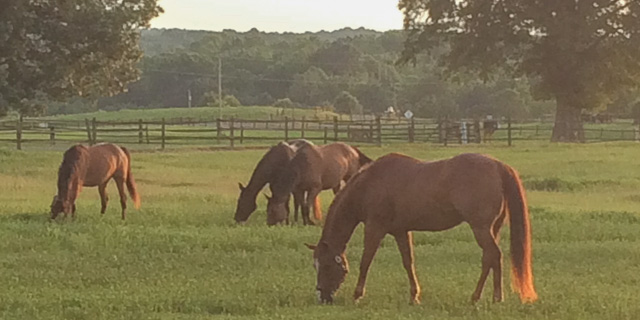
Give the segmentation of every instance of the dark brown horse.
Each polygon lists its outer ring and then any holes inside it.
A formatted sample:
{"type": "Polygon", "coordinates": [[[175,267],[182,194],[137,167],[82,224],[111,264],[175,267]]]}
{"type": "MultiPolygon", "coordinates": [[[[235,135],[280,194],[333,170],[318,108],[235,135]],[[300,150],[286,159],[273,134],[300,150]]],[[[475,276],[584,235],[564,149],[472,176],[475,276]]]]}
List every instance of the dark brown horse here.
{"type": "Polygon", "coordinates": [[[315,219],[319,221],[322,217],[318,195],[323,190],[332,189],[335,195],[340,189],[342,181],[348,181],[363,165],[373,161],[356,148],[342,143],[334,143],[329,145],[319,146],[310,145],[302,147],[291,161],[284,172],[271,185],[272,197],[268,199],[267,214],[267,220],[270,225],[279,223],[288,220],[289,212],[288,208],[289,196],[293,192],[295,212],[294,218],[297,222],[298,214],[298,207],[302,206],[302,218],[304,224],[313,224],[309,216],[310,208],[312,201],[315,219]]]}
{"type": "Polygon", "coordinates": [[[298,139],[287,142],[282,142],[270,149],[261,159],[256,166],[253,172],[249,182],[246,187],[239,183],[240,193],[237,203],[236,211],[234,217],[236,222],[245,222],[249,217],[257,208],[256,199],[258,194],[266,184],[275,180],[284,170],[294,156],[296,151],[305,145],[313,144],[312,142],[302,139],[298,139]]]}
{"type": "Polygon", "coordinates": [[[505,218],[509,216],[511,228],[511,254],[513,286],[523,302],[532,302],[537,299],[533,283],[531,249],[531,232],[528,209],[522,184],[516,171],[500,161],[479,154],[463,154],[447,160],[432,162],[424,162],[399,154],[390,154],[381,158],[355,176],[337,196],[331,205],[320,241],[314,246],[308,245],[314,252],[314,263],[317,273],[317,291],[320,302],[332,302],[334,293],[344,280],[348,271],[348,265],[345,255],[346,245],[359,222],[365,223],[364,240],[365,245],[360,266],[360,273],[354,296],[356,300],[364,296],[366,276],[372,260],[384,236],[389,233],[395,237],[411,287],[411,301],[419,304],[420,288],[415,272],[412,236],[411,231],[437,231],[446,230],[465,222],[470,225],[477,242],[483,251],[481,275],[471,300],[478,301],[489,273],[493,269],[493,298],[495,302],[503,300],[502,283],[502,254],[498,245],[499,231],[505,218]]]}
{"type": "Polygon", "coordinates": [[[75,202],[83,186],[88,187],[97,186],[101,197],[101,213],[104,214],[107,206],[108,198],[106,191],[107,182],[113,178],[119,191],[122,213],[122,219],[125,219],[126,211],[126,204],[125,183],[137,209],[140,205],[140,199],[131,170],[131,158],[127,149],[113,144],[99,144],[91,147],[87,147],[80,145],[73,146],[64,153],[63,160],[58,172],[58,192],[51,205],[51,218],[55,219],[62,211],[66,216],[70,213],[75,217],[76,206],[75,202]]]}

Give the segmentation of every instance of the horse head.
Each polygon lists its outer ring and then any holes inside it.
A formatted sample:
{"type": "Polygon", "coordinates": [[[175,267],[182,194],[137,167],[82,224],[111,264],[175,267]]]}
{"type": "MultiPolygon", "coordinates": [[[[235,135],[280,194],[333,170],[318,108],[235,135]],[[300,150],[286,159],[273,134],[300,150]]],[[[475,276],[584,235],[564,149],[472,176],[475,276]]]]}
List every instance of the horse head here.
{"type": "Polygon", "coordinates": [[[51,219],[56,219],[56,218],[60,213],[64,213],[65,215],[71,213],[73,206],[69,201],[61,199],[58,195],[55,195],[52,202],[50,206],[51,219]]]}
{"type": "Polygon", "coordinates": [[[238,183],[240,191],[240,195],[238,199],[237,204],[236,210],[234,218],[236,222],[241,223],[246,221],[251,214],[251,213],[255,211],[257,207],[255,200],[255,197],[251,197],[248,193],[246,187],[239,183],[238,183]]]}
{"type": "Polygon", "coordinates": [[[281,223],[285,221],[289,215],[290,209],[288,205],[289,201],[288,195],[284,197],[273,196],[271,197],[265,195],[268,201],[267,206],[267,224],[270,226],[275,225],[281,223]]]}
{"type": "Polygon", "coordinates": [[[314,267],[317,274],[316,292],[319,303],[333,303],[335,293],[344,281],[349,270],[349,265],[344,252],[339,252],[330,249],[329,245],[325,242],[321,242],[317,246],[313,245],[305,244],[309,249],[313,250],[314,267]]]}

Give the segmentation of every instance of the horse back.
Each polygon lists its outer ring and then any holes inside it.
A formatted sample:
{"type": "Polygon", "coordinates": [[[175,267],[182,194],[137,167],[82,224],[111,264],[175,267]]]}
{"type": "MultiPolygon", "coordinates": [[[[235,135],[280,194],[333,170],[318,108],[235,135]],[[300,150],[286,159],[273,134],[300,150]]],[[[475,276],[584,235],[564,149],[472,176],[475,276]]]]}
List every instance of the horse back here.
{"type": "Polygon", "coordinates": [[[502,187],[501,162],[481,155],[467,154],[444,160],[432,162],[424,162],[402,155],[393,154],[380,158],[364,171],[365,175],[359,184],[365,187],[358,203],[363,208],[364,220],[372,220],[393,229],[436,231],[449,229],[464,221],[471,222],[480,219],[494,219],[495,216],[482,215],[480,211],[492,211],[498,214],[502,205],[503,196],[502,187]]]}
{"type": "Polygon", "coordinates": [[[313,151],[309,148],[302,149],[301,151],[309,150],[307,157],[307,172],[312,172],[319,177],[324,188],[331,188],[339,184],[343,180],[354,175],[360,169],[359,153],[352,147],[343,143],[335,143],[319,147],[315,147],[313,151]]]}
{"type": "Polygon", "coordinates": [[[85,176],[84,185],[89,187],[96,186],[106,183],[110,179],[115,176],[126,178],[128,174],[129,160],[126,154],[121,148],[114,144],[104,143],[106,144],[99,144],[88,148],[89,158],[88,168],[85,176]]]}

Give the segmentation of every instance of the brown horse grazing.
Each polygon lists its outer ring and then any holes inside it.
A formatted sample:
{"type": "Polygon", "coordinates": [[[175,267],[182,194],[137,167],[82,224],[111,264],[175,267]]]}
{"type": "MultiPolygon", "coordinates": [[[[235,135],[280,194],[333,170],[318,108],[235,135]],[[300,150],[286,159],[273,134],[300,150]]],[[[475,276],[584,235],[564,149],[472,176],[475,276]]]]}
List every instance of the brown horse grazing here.
{"type": "Polygon", "coordinates": [[[75,217],[76,206],[75,202],[83,186],[88,187],[97,186],[101,197],[101,213],[104,214],[107,206],[108,198],[106,191],[107,184],[112,177],[118,188],[122,210],[122,219],[125,219],[126,211],[126,203],[125,184],[134,202],[135,208],[140,208],[140,199],[131,170],[131,158],[127,149],[113,144],[100,144],[90,147],[77,145],[70,148],[64,153],[63,160],[58,172],[58,192],[51,205],[51,219],[55,219],[62,211],[66,216],[70,213],[75,217]]]}
{"type": "Polygon", "coordinates": [[[511,228],[511,254],[513,287],[518,293],[522,302],[533,302],[538,298],[533,285],[531,246],[531,230],[527,205],[521,181],[513,168],[497,160],[479,154],[463,154],[450,159],[433,162],[424,162],[399,154],[390,154],[381,158],[355,176],[337,196],[331,205],[320,241],[316,246],[306,245],[314,250],[314,265],[317,272],[317,292],[320,302],[332,303],[334,293],[344,280],[348,270],[348,264],[344,252],[355,228],[361,222],[365,223],[364,240],[364,250],[360,266],[360,273],[354,296],[356,300],[364,296],[366,276],[372,260],[384,236],[389,233],[395,237],[411,287],[411,301],[419,304],[420,288],[415,274],[412,235],[411,231],[437,231],[446,230],[465,222],[470,225],[477,242],[483,251],[481,274],[471,301],[479,301],[489,271],[493,270],[493,301],[502,301],[502,254],[498,244],[499,231],[505,218],[509,216],[511,228]]]}
{"type": "Polygon", "coordinates": [[[277,145],[273,147],[261,158],[253,172],[249,182],[246,187],[239,183],[240,192],[234,217],[235,221],[239,223],[246,221],[249,217],[257,208],[256,199],[257,195],[267,183],[274,181],[284,170],[294,156],[297,150],[306,145],[312,145],[312,142],[304,139],[297,139],[287,142],[281,142],[277,145]]]}
{"type": "Polygon", "coordinates": [[[288,219],[289,213],[288,205],[289,195],[293,192],[295,209],[294,220],[298,221],[298,207],[302,206],[302,218],[304,224],[313,224],[309,216],[311,202],[313,202],[315,220],[322,220],[322,215],[318,195],[322,190],[333,189],[334,194],[340,190],[342,181],[348,181],[364,165],[373,161],[356,148],[342,143],[334,143],[329,145],[319,146],[310,145],[302,147],[291,161],[284,172],[271,185],[272,197],[268,198],[267,215],[267,221],[270,225],[279,223],[288,219]]]}

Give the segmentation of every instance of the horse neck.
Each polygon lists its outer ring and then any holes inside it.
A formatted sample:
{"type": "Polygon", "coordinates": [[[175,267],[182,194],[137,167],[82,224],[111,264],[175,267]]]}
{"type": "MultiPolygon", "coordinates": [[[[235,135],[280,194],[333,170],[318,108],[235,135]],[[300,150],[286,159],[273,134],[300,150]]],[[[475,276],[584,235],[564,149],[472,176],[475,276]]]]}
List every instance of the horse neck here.
{"type": "Polygon", "coordinates": [[[287,166],[293,155],[293,153],[288,146],[276,146],[269,151],[259,162],[254,171],[246,188],[252,194],[256,194],[268,183],[273,183],[275,179],[279,174],[280,171],[287,166]]]}
{"type": "Polygon", "coordinates": [[[82,184],[82,179],[76,171],[72,171],[67,175],[59,178],[58,185],[58,197],[61,199],[66,200],[70,202],[74,202],[78,195],[80,188],[82,184]]]}
{"type": "Polygon", "coordinates": [[[297,178],[297,174],[296,169],[292,166],[288,166],[280,171],[277,177],[270,184],[273,197],[281,199],[289,194],[293,191],[293,187],[295,183],[297,178]]]}
{"type": "Polygon", "coordinates": [[[83,184],[84,176],[87,170],[89,153],[85,147],[79,146],[74,146],[65,152],[63,162],[60,167],[58,173],[58,197],[61,199],[73,202],[77,197],[83,184]]]}
{"type": "MultiPolygon", "coordinates": [[[[321,237],[320,242],[326,242],[330,248],[335,249],[341,253],[346,250],[346,246],[353,234],[357,226],[360,222],[352,210],[348,210],[344,205],[346,203],[341,203],[333,210],[330,209],[321,237]]],[[[340,199],[343,201],[346,199],[340,199]]]]}

